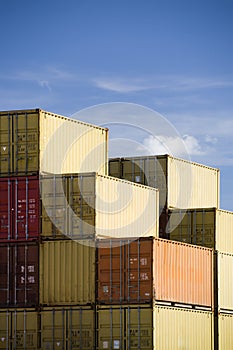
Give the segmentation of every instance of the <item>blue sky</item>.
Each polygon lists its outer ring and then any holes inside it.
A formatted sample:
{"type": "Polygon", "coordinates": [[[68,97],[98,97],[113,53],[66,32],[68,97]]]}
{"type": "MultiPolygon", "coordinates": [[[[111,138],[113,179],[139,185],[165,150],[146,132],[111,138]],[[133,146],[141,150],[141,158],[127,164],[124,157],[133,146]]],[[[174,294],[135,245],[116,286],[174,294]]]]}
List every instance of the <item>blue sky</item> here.
{"type": "MultiPolygon", "coordinates": [[[[123,102],[139,104],[157,111],[170,121],[186,141],[191,159],[208,165],[221,168],[221,208],[233,210],[233,12],[233,0],[190,0],[104,1],[77,0],[73,1],[11,1],[1,0],[0,5],[1,20],[0,91],[0,110],[40,107],[49,111],[69,116],[80,110],[97,104],[113,102],[123,102]]],[[[98,119],[91,117],[89,121],[97,124],[98,119]]]]}

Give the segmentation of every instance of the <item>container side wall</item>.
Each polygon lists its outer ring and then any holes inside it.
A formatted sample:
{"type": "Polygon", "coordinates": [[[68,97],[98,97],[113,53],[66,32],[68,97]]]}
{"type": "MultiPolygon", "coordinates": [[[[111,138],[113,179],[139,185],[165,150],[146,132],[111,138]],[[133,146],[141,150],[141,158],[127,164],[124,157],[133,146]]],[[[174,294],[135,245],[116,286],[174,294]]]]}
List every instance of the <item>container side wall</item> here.
{"type": "Polygon", "coordinates": [[[40,162],[40,168],[41,172],[54,173],[52,174],[83,172],[95,171],[106,176],[108,170],[107,157],[108,148],[107,150],[108,133],[107,129],[97,127],[45,112],[41,110],[40,115],[40,149],[41,153],[40,162]]]}
{"type": "Polygon", "coordinates": [[[6,176],[13,172],[13,168],[12,143],[13,145],[12,138],[12,115],[7,113],[4,115],[0,115],[0,176],[6,176]]]}
{"type": "Polygon", "coordinates": [[[213,314],[210,312],[199,311],[195,310],[181,309],[165,307],[155,307],[154,312],[154,339],[155,349],[162,349],[171,350],[178,349],[201,350],[213,350],[213,314]]]}
{"type": "Polygon", "coordinates": [[[216,215],[216,249],[222,252],[228,253],[232,253],[233,255],[233,212],[225,211],[221,210],[217,210],[216,215]]]}
{"type": "Polygon", "coordinates": [[[158,239],[155,240],[154,255],[154,277],[155,299],[159,301],[171,301],[179,303],[203,306],[213,308],[213,251],[209,249],[188,245],[181,243],[158,239]]]}
{"type": "Polygon", "coordinates": [[[219,314],[218,320],[219,330],[219,350],[233,349],[233,331],[232,333],[233,327],[233,314],[219,314]]]}
{"type": "Polygon", "coordinates": [[[233,285],[232,281],[233,261],[233,254],[229,254],[218,252],[217,251],[218,271],[218,306],[219,310],[228,310],[233,311],[233,285]]]}
{"type": "Polygon", "coordinates": [[[98,238],[112,238],[129,237],[152,236],[158,236],[158,191],[142,186],[133,184],[123,180],[109,177],[97,176],[96,187],[96,232],[98,238]]]}

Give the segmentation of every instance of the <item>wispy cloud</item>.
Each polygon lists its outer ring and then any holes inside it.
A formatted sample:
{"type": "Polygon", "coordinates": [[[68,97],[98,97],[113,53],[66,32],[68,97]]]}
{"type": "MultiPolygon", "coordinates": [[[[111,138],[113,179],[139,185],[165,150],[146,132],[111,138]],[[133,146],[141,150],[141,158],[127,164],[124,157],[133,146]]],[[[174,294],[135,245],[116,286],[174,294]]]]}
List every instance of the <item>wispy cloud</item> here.
{"type": "Polygon", "coordinates": [[[147,90],[153,90],[155,89],[171,91],[189,91],[203,89],[216,89],[220,88],[233,87],[233,79],[228,78],[224,77],[209,78],[176,76],[161,76],[132,78],[108,77],[110,76],[102,77],[98,77],[92,80],[92,83],[97,87],[102,89],[116,92],[121,93],[127,93],[140,91],[147,90]]]}

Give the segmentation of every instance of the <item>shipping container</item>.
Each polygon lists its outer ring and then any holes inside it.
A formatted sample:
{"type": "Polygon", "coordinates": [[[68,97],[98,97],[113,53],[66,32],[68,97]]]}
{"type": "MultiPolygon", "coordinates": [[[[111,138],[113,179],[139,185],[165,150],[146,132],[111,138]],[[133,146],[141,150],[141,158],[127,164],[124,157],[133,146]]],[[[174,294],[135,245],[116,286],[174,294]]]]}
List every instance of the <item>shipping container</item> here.
{"type": "Polygon", "coordinates": [[[218,308],[220,312],[223,312],[228,310],[232,312],[233,312],[233,254],[229,254],[220,252],[217,251],[217,266],[218,300],[218,308]]]}
{"type": "Polygon", "coordinates": [[[162,349],[171,350],[178,349],[201,350],[213,350],[213,313],[205,311],[177,308],[157,306],[128,305],[124,306],[101,306],[97,307],[97,349],[100,350],[106,349],[110,350],[114,349],[129,350],[158,350],[162,349]]]}
{"type": "Polygon", "coordinates": [[[52,308],[43,308],[41,312],[41,349],[51,350],[56,349],[71,350],[91,350],[95,349],[95,312],[93,307],[83,306],[76,307],[52,308]]]}
{"type": "Polygon", "coordinates": [[[166,228],[167,234],[170,239],[213,248],[222,252],[228,252],[233,253],[233,212],[212,208],[202,208],[204,209],[181,210],[170,210],[167,217],[167,222],[169,222],[166,228]]]}
{"type": "Polygon", "coordinates": [[[39,343],[39,319],[37,311],[33,309],[22,309],[18,308],[16,309],[0,309],[0,349],[11,350],[15,349],[20,350],[37,350],[40,348],[39,343]]]}
{"type": "Polygon", "coordinates": [[[84,242],[80,244],[72,240],[57,240],[55,241],[45,241],[40,244],[40,304],[49,306],[58,305],[86,304],[95,302],[95,249],[92,243],[84,242]]]}
{"type": "Polygon", "coordinates": [[[38,174],[38,172],[52,173],[56,174],[63,173],[82,172],[95,171],[105,175],[108,173],[108,129],[92,125],[38,109],[26,110],[4,111],[0,112],[0,176],[38,174]]]}
{"type": "Polygon", "coordinates": [[[0,201],[0,241],[14,240],[18,241],[22,240],[23,241],[38,239],[40,228],[40,201],[39,178],[36,176],[25,177],[12,177],[0,178],[0,194],[1,192],[0,201]]]}
{"type": "Polygon", "coordinates": [[[41,178],[41,190],[42,202],[44,207],[42,219],[42,236],[49,238],[54,238],[59,237],[59,232],[63,233],[68,237],[73,239],[92,238],[110,238],[123,237],[158,236],[158,201],[159,195],[158,190],[141,185],[135,184],[131,182],[97,174],[98,173],[87,173],[62,176],[52,176],[46,175],[41,178]],[[52,228],[57,227],[58,233],[52,228]]]}
{"type": "Polygon", "coordinates": [[[99,242],[97,258],[97,264],[98,274],[97,278],[98,286],[98,302],[108,304],[113,303],[117,304],[122,303],[146,303],[154,301],[157,302],[169,302],[175,304],[186,304],[213,309],[214,304],[213,295],[213,250],[205,248],[167,240],[155,238],[144,238],[136,240],[107,240],[99,242]]]}
{"type": "Polygon", "coordinates": [[[10,307],[30,307],[38,304],[39,269],[39,245],[35,243],[26,243],[22,244],[18,243],[10,244],[1,244],[0,247],[0,306],[5,308],[10,307]]]}
{"type": "Polygon", "coordinates": [[[219,178],[220,176],[219,169],[213,168],[181,159],[176,158],[168,155],[155,155],[157,156],[114,158],[109,160],[109,175],[150,186],[159,189],[160,193],[160,208],[178,208],[183,209],[190,208],[206,208],[219,207],[219,195],[220,191],[219,178]]]}
{"type": "Polygon", "coordinates": [[[218,344],[219,342],[218,349],[221,350],[228,350],[233,349],[233,313],[231,314],[224,314],[222,313],[218,315],[218,337],[219,335],[218,344]]]}

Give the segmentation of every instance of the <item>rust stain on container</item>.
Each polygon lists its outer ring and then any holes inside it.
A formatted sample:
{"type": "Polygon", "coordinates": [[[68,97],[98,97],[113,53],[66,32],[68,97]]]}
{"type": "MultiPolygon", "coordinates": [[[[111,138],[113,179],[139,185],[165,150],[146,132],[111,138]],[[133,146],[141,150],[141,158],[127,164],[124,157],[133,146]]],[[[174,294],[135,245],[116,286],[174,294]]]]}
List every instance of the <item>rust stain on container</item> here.
{"type": "Polygon", "coordinates": [[[101,242],[98,251],[98,301],[101,303],[125,303],[134,302],[141,303],[150,302],[153,300],[163,302],[170,302],[208,307],[213,308],[213,250],[206,248],[155,238],[142,238],[137,240],[114,240],[101,242]]]}
{"type": "Polygon", "coordinates": [[[26,307],[38,305],[39,271],[39,245],[31,243],[20,244],[19,242],[14,244],[1,244],[0,247],[0,289],[0,303],[1,307],[26,307]]]}

